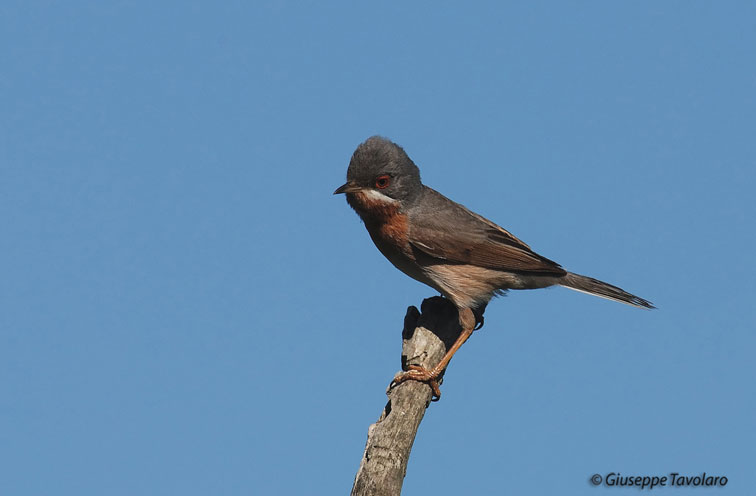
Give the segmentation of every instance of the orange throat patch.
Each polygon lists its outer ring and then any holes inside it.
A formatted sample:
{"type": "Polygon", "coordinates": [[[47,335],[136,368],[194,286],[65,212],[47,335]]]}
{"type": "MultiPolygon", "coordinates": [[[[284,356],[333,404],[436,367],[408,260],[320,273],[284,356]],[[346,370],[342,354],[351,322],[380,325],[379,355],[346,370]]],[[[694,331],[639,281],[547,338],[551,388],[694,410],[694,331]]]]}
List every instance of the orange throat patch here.
{"type": "Polygon", "coordinates": [[[406,215],[401,212],[399,201],[387,197],[373,190],[365,190],[354,193],[347,193],[347,202],[358,214],[365,224],[368,231],[376,244],[389,244],[402,251],[409,251],[408,232],[408,224],[406,215]]]}

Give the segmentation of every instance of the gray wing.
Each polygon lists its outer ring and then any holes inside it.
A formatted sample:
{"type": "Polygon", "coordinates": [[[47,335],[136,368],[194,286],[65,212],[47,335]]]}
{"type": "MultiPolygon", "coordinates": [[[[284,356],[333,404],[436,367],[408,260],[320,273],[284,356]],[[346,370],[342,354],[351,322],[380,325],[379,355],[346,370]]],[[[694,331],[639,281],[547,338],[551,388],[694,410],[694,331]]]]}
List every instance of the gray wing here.
{"type": "Polygon", "coordinates": [[[421,211],[412,208],[408,213],[410,217],[409,241],[414,248],[429,256],[451,262],[469,264],[504,271],[534,273],[559,276],[567,273],[557,263],[537,254],[526,244],[504,229],[461,205],[453,202],[431,188],[424,188],[421,211]]]}

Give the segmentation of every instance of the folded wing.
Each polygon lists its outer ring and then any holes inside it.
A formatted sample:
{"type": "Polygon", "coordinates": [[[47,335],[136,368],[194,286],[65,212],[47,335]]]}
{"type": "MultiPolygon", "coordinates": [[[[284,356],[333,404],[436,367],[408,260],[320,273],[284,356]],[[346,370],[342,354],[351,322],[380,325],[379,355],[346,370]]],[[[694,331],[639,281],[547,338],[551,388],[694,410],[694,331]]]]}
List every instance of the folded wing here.
{"type": "Polygon", "coordinates": [[[457,263],[469,264],[503,271],[531,273],[560,276],[567,273],[558,264],[532,251],[529,246],[501,227],[462,206],[447,199],[434,190],[426,187],[423,212],[408,212],[411,217],[409,237],[409,241],[414,248],[431,257],[457,263]],[[435,207],[434,212],[438,215],[428,215],[427,206],[435,207]]]}

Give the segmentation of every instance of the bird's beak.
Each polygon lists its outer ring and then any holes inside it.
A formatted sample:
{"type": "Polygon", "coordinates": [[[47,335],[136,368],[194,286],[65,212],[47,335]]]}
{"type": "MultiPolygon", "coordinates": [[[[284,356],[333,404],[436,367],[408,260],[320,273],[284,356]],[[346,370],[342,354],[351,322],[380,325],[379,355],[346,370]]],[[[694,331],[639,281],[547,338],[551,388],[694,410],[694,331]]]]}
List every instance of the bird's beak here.
{"type": "Polygon", "coordinates": [[[348,182],[336,189],[333,194],[336,195],[336,194],[351,193],[356,192],[361,190],[362,188],[351,182],[348,182]]]}

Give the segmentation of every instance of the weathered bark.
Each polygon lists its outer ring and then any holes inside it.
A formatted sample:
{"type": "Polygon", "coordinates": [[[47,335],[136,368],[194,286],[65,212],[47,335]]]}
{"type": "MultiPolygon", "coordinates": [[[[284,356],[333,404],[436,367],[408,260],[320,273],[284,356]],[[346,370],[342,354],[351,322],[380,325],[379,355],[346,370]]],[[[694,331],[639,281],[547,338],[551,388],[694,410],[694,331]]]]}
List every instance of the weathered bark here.
{"type": "MultiPolygon", "coordinates": [[[[418,429],[432,396],[431,388],[426,384],[409,380],[387,391],[388,401],[378,421],[369,427],[367,443],[360,466],[356,475],[352,492],[352,496],[399,495],[405,475],[410,452],[418,429]]],[[[408,308],[404,321],[402,357],[402,367],[405,371],[408,365],[420,365],[429,369],[435,366],[460,334],[461,329],[456,307],[440,296],[423,300],[421,313],[413,306],[408,308]]]]}

